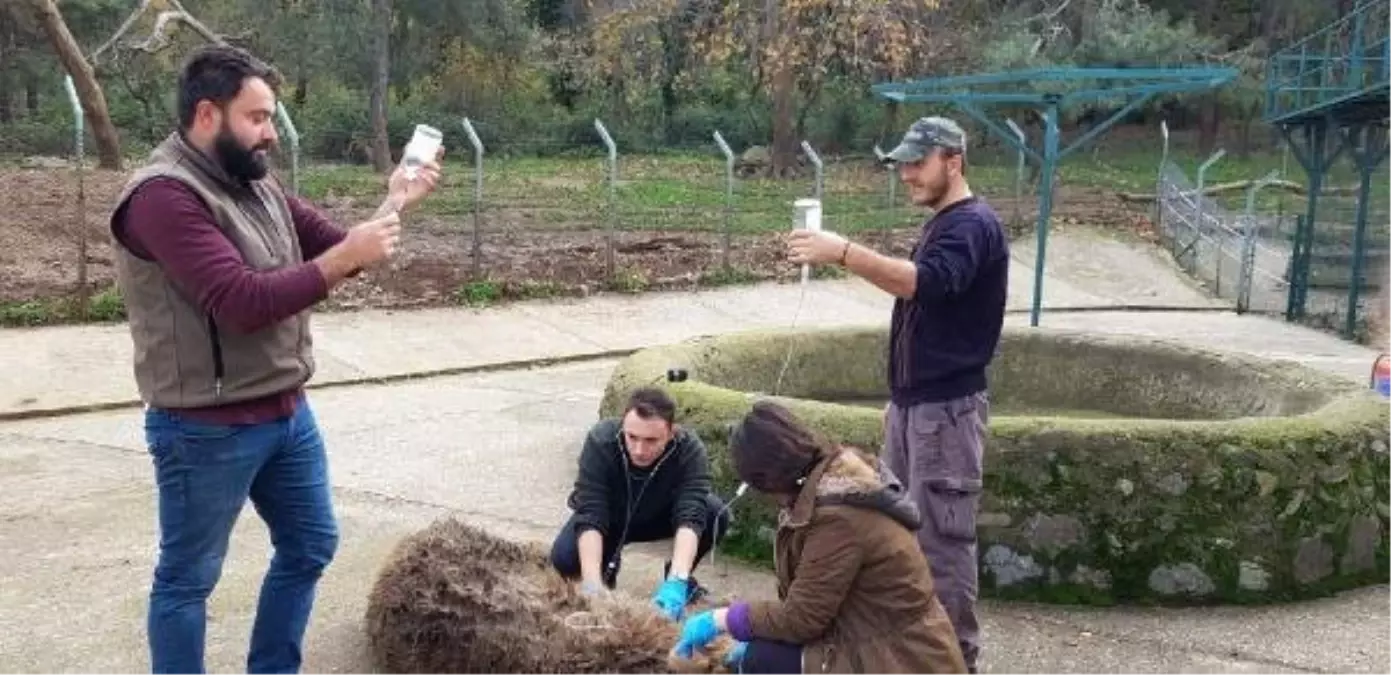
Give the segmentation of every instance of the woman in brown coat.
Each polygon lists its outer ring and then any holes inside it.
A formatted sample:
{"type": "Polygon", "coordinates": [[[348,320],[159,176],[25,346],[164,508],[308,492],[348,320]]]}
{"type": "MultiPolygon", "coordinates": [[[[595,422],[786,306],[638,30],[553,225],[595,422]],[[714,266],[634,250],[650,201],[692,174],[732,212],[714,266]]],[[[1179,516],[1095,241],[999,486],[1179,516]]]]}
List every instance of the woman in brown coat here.
{"type": "Polygon", "coordinates": [[[692,616],[686,623],[675,652],[686,657],[725,631],[738,642],[729,665],[738,672],[791,673],[856,672],[889,673],[966,673],[955,633],[934,592],[932,575],[913,533],[920,526],[920,514],[901,485],[875,458],[821,441],[779,404],[759,401],[731,434],[730,454],[737,473],[746,484],[778,501],[781,507],[775,546],[778,601],[742,603],[692,616]]]}

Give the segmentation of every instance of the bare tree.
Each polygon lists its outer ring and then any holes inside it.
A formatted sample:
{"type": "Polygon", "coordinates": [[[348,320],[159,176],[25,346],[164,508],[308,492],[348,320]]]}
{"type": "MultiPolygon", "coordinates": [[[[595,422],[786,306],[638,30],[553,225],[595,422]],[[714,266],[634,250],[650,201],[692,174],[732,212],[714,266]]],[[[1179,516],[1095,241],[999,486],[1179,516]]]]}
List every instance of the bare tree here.
{"type": "Polygon", "coordinates": [[[91,129],[97,148],[100,168],[121,171],[122,163],[119,137],[110,117],[105,96],[90,63],[68,28],[54,0],[29,0],[30,7],[62,64],[73,80],[84,114],[91,129]]]}
{"type": "Polygon", "coordinates": [[[372,134],[370,148],[371,162],[378,172],[387,172],[392,168],[392,162],[388,132],[387,101],[390,76],[390,38],[392,15],[392,0],[372,0],[373,9],[372,24],[374,67],[370,96],[370,111],[372,134]]]}
{"type": "MultiPolygon", "coordinates": [[[[127,47],[148,53],[156,52],[169,44],[168,34],[173,23],[183,23],[210,43],[225,44],[228,39],[215,33],[185,10],[179,0],[161,0],[158,4],[170,7],[159,12],[149,35],[142,41],[129,41],[127,47]]],[[[142,0],[110,38],[93,52],[92,58],[95,62],[115,46],[132,28],[142,16],[157,5],[153,0],[142,0]]]]}

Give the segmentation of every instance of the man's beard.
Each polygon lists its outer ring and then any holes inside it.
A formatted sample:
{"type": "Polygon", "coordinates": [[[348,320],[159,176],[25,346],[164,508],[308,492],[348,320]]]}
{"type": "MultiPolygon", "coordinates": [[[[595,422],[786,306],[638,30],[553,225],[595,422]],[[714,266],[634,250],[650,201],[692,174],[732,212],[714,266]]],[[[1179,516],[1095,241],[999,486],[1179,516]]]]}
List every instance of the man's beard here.
{"type": "Polygon", "coordinates": [[[266,153],[258,153],[257,150],[265,150],[269,148],[269,142],[262,143],[250,149],[243,148],[227,127],[223,125],[215,139],[215,150],[221,166],[232,178],[246,182],[256,181],[265,177],[269,170],[266,153]]]}
{"type": "Polygon", "coordinates": [[[940,181],[921,186],[919,198],[915,201],[918,206],[926,207],[935,211],[948,192],[950,185],[944,176],[940,181]]]}
{"type": "Polygon", "coordinates": [[[932,185],[929,189],[927,202],[926,206],[934,211],[940,210],[942,203],[945,199],[950,191],[950,183],[946,176],[942,176],[938,182],[932,185]]]}

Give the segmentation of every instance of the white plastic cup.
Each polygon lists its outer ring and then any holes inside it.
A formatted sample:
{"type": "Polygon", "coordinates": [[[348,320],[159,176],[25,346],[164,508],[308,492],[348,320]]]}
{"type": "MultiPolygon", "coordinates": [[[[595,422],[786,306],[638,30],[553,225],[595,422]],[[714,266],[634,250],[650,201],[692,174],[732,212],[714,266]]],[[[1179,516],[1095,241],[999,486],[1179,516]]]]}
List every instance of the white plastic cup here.
{"type": "Polygon", "coordinates": [[[441,131],[428,125],[420,124],[415,127],[414,133],[403,153],[402,164],[409,179],[414,179],[420,167],[435,159],[442,142],[443,135],[441,131]]]}
{"type": "MultiPolygon", "coordinates": [[[[794,201],[794,221],[793,226],[794,230],[821,231],[822,207],[820,200],[813,198],[805,198],[794,201]]],[[[809,281],[809,264],[803,264],[801,271],[801,280],[804,284],[809,281]]]]}

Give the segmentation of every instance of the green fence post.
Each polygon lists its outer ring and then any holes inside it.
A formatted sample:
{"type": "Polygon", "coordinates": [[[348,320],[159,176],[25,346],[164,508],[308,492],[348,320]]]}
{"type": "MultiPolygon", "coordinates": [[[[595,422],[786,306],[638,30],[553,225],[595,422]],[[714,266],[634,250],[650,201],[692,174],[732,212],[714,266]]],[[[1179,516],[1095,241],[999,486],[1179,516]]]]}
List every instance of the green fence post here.
{"type": "Polygon", "coordinates": [[[474,152],[474,178],[472,252],[472,275],[475,280],[481,280],[481,217],[484,171],[483,162],[484,146],[469,118],[466,117],[461,121],[474,152]]]}
{"type": "Polygon", "coordinates": [[[612,280],[614,272],[614,239],[615,222],[617,215],[616,192],[617,170],[617,154],[616,145],[606,128],[597,117],[593,123],[607,150],[607,206],[605,264],[605,273],[607,278],[612,280]]]}
{"type": "Polygon", "coordinates": [[[731,249],[731,237],[733,206],[734,172],[736,158],[732,150],[718,130],[713,135],[715,141],[725,157],[725,204],[723,222],[722,253],[722,268],[727,274],[731,269],[730,257],[731,249]]]}
{"type": "Polygon", "coordinates": [[[84,136],[84,113],[72,76],[65,76],[64,85],[74,118],[74,137],[75,171],[77,178],[77,188],[75,235],[77,240],[78,256],[77,282],[78,310],[79,317],[86,320],[90,311],[90,294],[88,286],[88,241],[85,217],[84,136]]]}

